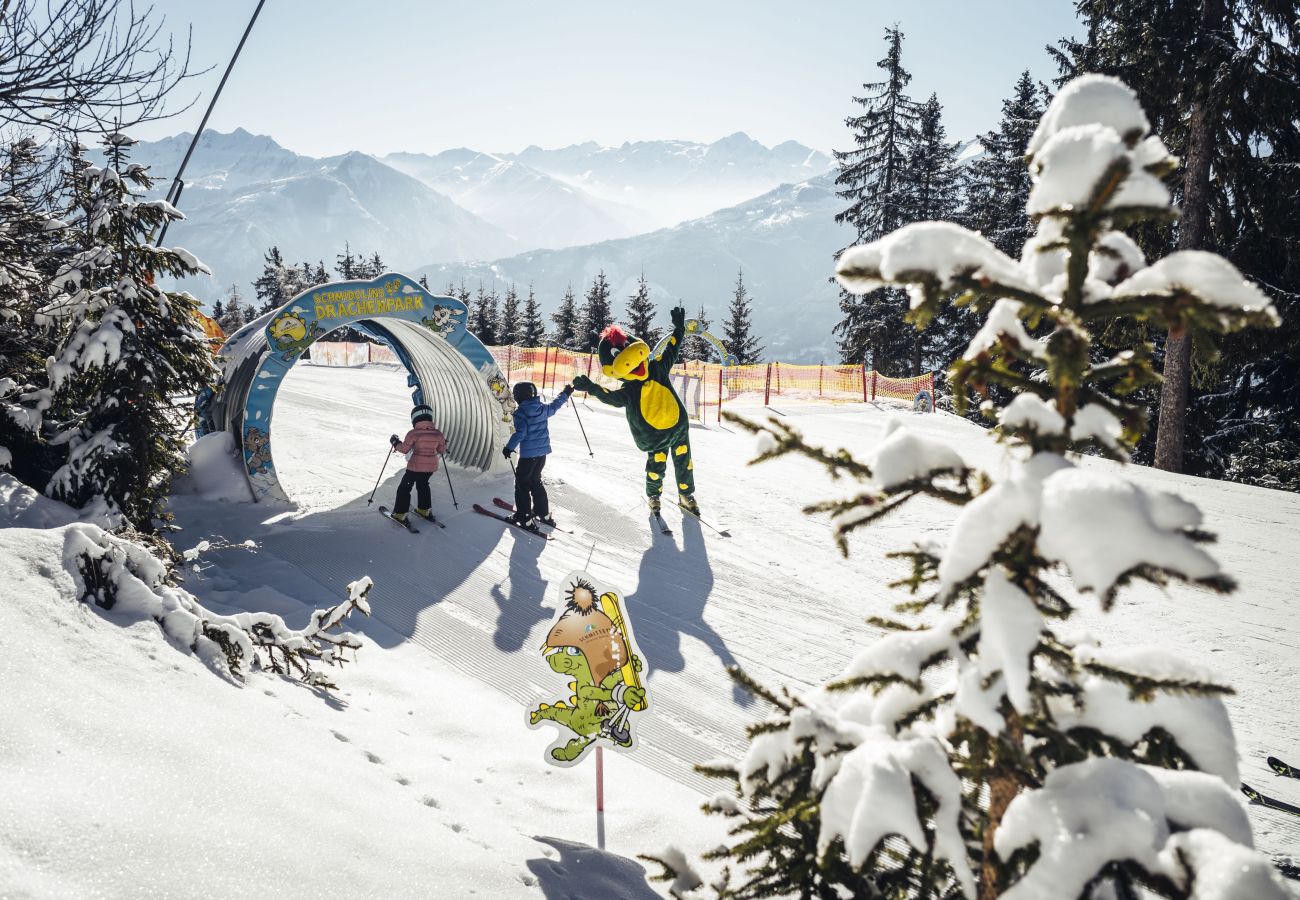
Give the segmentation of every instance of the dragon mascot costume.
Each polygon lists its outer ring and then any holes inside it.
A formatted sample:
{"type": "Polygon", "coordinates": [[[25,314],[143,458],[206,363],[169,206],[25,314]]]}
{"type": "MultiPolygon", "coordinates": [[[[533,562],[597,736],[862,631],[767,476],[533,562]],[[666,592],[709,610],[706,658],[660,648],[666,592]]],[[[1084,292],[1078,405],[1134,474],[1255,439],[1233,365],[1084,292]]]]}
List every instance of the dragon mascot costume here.
{"type": "Polygon", "coordinates": [[[623,408],[636,446],[647,454],[645,490],[652,510],[659,513],[668,461],[671,457],[677,484],[679,503],[686,511],[699,515],[699,509],[694,497],[693,464],[689,440],[689,424],[685,407],[672,385],[669,376],[684,341],[686,316],[684,308],[672,309],[673,331],[661,356],[652,360],[650,347],[642,340],[628,334],[616,325],[610,325],[600,335],[598,355],[604,375],[622,382],[619,388],[610,391],[581,374],[573,379],[574,387],[590,394],[607,405],[623,408]]]}

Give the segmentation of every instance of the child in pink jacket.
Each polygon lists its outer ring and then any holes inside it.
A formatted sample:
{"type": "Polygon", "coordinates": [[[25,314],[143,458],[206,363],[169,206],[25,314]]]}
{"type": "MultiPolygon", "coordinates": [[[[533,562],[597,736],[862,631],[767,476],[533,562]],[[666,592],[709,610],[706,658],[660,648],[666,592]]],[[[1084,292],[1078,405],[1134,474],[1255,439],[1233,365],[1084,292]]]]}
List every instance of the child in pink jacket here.
{"type": "Polygon", "coordinates": [[[392,516],[399,521],[405,521],[410,505],[411,488],[415,487],[417,495],[416,513],[425,518],[431,517],[430,477],[437,471],[439,458],[446,448],[446,442],[443,435],[433,424],[432,410],[428,405],[421,404],[414,407],[411,414],[412,428],[402,441],[396,434],[390,435],[390,443],[396,451],[407,454],[407,466],[397,489],[396,500],[392,516]]]}

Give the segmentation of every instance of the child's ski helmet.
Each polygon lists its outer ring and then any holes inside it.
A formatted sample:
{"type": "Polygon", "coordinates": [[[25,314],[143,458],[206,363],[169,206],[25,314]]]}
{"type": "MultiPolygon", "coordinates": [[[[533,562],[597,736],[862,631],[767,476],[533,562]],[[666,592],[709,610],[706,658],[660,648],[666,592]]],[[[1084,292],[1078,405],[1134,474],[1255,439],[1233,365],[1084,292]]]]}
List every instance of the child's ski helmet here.
{"type": "Polygon", "coordinates": [[[419,404],[414,407],[411,413],[411,423],[413,425],[421,421],[433,422],[432,408],[425,404],[419,404]]]}
{"type": "Polygon", "coordinates": [[[522,381],[514,384],[512,388],[512,395],[517,404],[526,400],[538,397],[538,391],[536,385],[531,382],[522,381]]]}

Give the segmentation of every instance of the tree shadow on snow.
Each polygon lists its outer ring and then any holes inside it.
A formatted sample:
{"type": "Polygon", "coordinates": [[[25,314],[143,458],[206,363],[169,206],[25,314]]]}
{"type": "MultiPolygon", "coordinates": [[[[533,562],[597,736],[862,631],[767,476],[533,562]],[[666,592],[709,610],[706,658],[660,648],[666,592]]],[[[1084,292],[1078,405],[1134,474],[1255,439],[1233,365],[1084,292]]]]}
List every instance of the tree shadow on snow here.
{"type": "MultiPolygon", "coordinates": [[[[647,656],[650,671],[682,672],[685,666],[681,637],[688,635],[704,643],[716,656],[724,669],[738,664],[725,641],[703,617],[715,580],[700,522],[691,515],[683,515],[680,527],[684,543],[679,549],[673,537],[654,532],[653,545],[642,555],[636,591],[628,596],[628,605],[637,611],[634,623],[636,640],[647,656]]],[[[748,691],[733,682],[733,701],[742,706],[749,706],[754,700],[748,691]]]]}
{"type": "Polygon", "coordinates": [[[630,859],[582,844],[552,837],[534,836],[536,841],[550,846],[559,852],[559,859],[543,857],[529,860],[525,863],[537,880],[546,900],[658,900],[659,895],[647,884],[645,867],[630,859]]]}
{"type": "Polygon", "coordinates": [[[544,606],[547,584],[540,571],[539,558],[546,544],[541,540],[518,534],[511,534],[514,540],[509,559],[509,595],[504,593],[500,584],[492,585],[491,595],[499,610],[493,640],[496,647],[503,652],[513,652],[521,650],[535,624],[552,618],[553,610],[544,606]]]}

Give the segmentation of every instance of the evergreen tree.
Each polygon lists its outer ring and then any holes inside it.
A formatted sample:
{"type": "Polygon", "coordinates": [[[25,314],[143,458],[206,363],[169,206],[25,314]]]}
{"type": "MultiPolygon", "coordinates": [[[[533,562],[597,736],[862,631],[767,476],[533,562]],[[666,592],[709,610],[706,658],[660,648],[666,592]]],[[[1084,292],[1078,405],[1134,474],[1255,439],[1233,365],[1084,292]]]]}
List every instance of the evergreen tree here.
{"type": "Polygon", "coordinates": [[[631,334],[642,339],[653,349],[662,336],[662,329],[654,325],[655,304],[650,300],[648,283],[643,272],[638,280],[636,292],[627,299],[625,324],[631,334]]]}
{"type": "Polygon", "coordinates": [[[1153,454],[1157,467],[1220,476],[1236,454],[1258,456],[1264,443],[1300,443],[1300,301],[1300,221],[1293,198],[1300,194],[1300,125],[1294,112],[1300,105],[1300,23],[1292,0],[1208,0],[1170,5],[1156,0],[1081,0],[1075,4],[1085,27],[1082,39],[1063,39],[1053,51],[1065,79],[1085,70],[1115,75],[1136,87],[1150,118],[1185,164],[1170,185],[1182,212],[1175,229],[1149,229],[1139,237],[1148,252],[1165,252],[1172,248],[1218,250],[1265,287],[1281,312],[1282,328],[1264,337],[1230,336],[1219,345],[1224,357],[1214,359],[1215,342],[1195,332],[1158,335],[1157,346],[1164,351],[1158,429],[1153,454]]]}
{"type": "Polygon", "coordinates": [[[734,357],[739,365],[750,365],[760,361],[763,349],[758,337],[753,334],[751,320],[752,304],[743,281],[743,271],[738,271],[737,282],[728,311],[728,317],[723,330],[723,342],[734,357]]]}
{"type": "Polygon", "coordinates": [[[68,322],[72,332],[49,368],[50,386],[61,424],[51,442],[67,454],[47,486],[48,494],[78,507],[92,506],[112,521],[126,522],[142,532],[154,532],[174,473],[184,471],[187,439],[172,398],[199,393],[214,377],[210,352],[194,318],[199,306],[189,294],[164,291],[153,283],[156,275],[179,277],[208,271],[188,253],[150,246],[150,236],[175,214],[160,205],[136,199],[152,186],[145,167],[128,164],[129,149],[135,142],[119,133],[105,137],[105,168],[90,171],[94,215],[73,225],[94,249],[69,262],[56,279],[62,290],[44,314],[68,322]]]}
{"type": "Polygon", "coordinates": [[[344,280],[353,280],[365,278],[366,263],[363,258],[353,255],[350,250],[350,244],[345,241],[345,251],[336,256],[335,271],[344,280]]]}
{"type": "MultiPolygon", "coordinates": [[[[961,192],[960,177],[956,164],[958,143],[948,141],[942,119],[942,106],[934,93],[920,108],[915,141],[909,151],[906,175],[907,190],[905,221],[951,221],[956,219],[961,209],[961,192]]],[[[940,368],[955,355],[954,350],[966,344],[979,325],[968,307],[945,307],[943,316],[939,316],[924,330],[912,329],[910,362],[908,373],[915,376],[940,368]]]]}
{"type": "Polygon", "coordinates": [[[427,273],[423,273],[418,277],[418,282],[424,290],[429,291],[430,287],[429,281],[427,273]]]}
{"type": "Polygon", "coordinates": [[[322,285],[328,283],[330,280],[328,272],[322,260],[319,260],[312,274],[311,280],[313,285],[322,285]]]}
{"type": "Polygon", "coordinates": [[[1042,93],[1026,70],[1020,76],[1009,99],[1003,101],[1001,121],[996,129],[979,137],[984,154],[964,169],[964,177],[967,209],[963,224],[981,233],[1004,253],[1011,255],[1018,252],[1033,231],[1026,209],[1031,181],[1023,160],[1029,140],[1043,112],[1042,93]]]}
{"type": "MultiPolygon", "coordinates": [[[[698,336],[688,335],[684,341],[679,359],[706,362],[721,362],[713,345],[706,340],[698,336]]],[[[699,331],[711,331],[711,325],[704,306],[702,304],[698,313],[694,318],[699,322],[699,331]]]]}
{"type": "Polygon", "coordinates": [[[480,281],[469,319],[469,330],[483,343],[490,346],[498,344],[497,338],[499,323],[499,298],[494,287],[488,292],[480,281]]]}
{"type": "Polygon", "coordinates": [[[576,349],[579,345],[579,314],[571,284],[567,287],[563,298],[556,312],[552,314],[552,321],[555,325],[555,330],[552,334],[551,340],[555,345],[572,349],[576,349]]]}
{"type": "Polygon", "coordinates": [[[521,321],[519,342],[524,347],[533,348],[542,346],[546,340],[545,327],[532,284],[530,284],[527,301],[526,301],[521,321]]]}
{"type": "MultiPolygon", "coordinates": [[[[837,195],[851,204],[835,217],[837,222],[851,224],[859,242],[885,234],[904,224],[907,206],[906,168],[919,117],[918,105],[904,92],[912,76],[901,65],[902,32],[893,27],[885,30],[887,53],[876,65],[886,73],[883,81],[863,84],[866,94],[852,99],[864,108],[862,113],[844,120],[853,133],[855,148],[834,153],[839,166],[837,195]]],[[[878,370],[890,370],[905,353],[907,339],[903,331],[903,318],[907,309],[907,297],[896,289],[882,289],[860,298],[842,289],[839,300],[843,317],[835,328],[843,361],[856,364],[869,363],[878,370]]]]}
{"type": "Polygon", "coordinates": [[[214,306],[214,316],[227,335],[231,335],[250,320],[247,316],[245,305],[240,302],[241,298],[237,285],[231,284],[229,297],[223,316],[216,316],[216,310],[214,306]]]}
{"type": "Polygon", "coordinates": [[[376,278],[384,274],[388,270],[379,253],[373,252],[366,265],[366,275],[363,277],[372,278],[376,278]]]}
{"type": "Polygon", "coordinates": [[[497,337],[499,344],[503,345],[512,345],[520,343],[520,317],[517,290],[515,284],[511,283],[505,293],[501,308],[497,337]]]}
{"type": "Polygon", "coordinates": [[[584,297],[584,302],[579,314],[579,323],[576,338],[576,348],[584,352],[595,352],[598,346],[600,333],[615,320],[611,307],[609,286],[602,268],[598,273],[584,297]]]}
{"type": "Polygon", "coordinates": [[[1175,163],[1158,139],[1150,139],[1137,98],[1119,83],[1087,75],[1058,92],[1027,151],[1037,180],[1028,204],[1038,228],[1023,249],[1024,267],[973,232],[949,223],[917,223],[840,256],[837,275],[849,290],[866,291],[885,281],[915,291],[918,326],[958,291],[988,316],[984,327],[951,370],[957,385],[1002,384],[1015,399],[989,408],[1006,451],[996,475],[974,470],[955,449],[898,424],[889,427],[869,462],[811,445],[778,417],[763,425],[727,414],[744,429],[764,436],[759,460],[801,454],[860,486],[806,510],[831,516],[842,553],[849,532],[892,514],[916,496],[927,495],[958,508],[946,539],[918,541],[889,555],[910,565],[895,586],[909,591],[895,618],[870,620],[889,633],[855,656],[842,675],[821,689],[766,696],[778,712],[750,730],[750,748],[737,765],[703,769],[733,781],[737,797],[719,797],[710,807],[736,819],[732,842],[711,855],[744,867],[714,886],[719,897],[998,897],[1200,897],[1219,878],[1212,869],[1225,857],[1235,860],[1231,881],[1254,897],[1281,900],[1289,894],[1268,859],[1252,852],[1236,806],[1237,754],[1222,696],[1230,692],[1174,647],[1102,644],[1061,624],[1093,600],[1106,613],[1127,584],[1181,582],[1227,594],[1235,584],[1202,546],[1212,540],[1190,502],[1128,481],[1123,466],[1144,425],[1143,409],[1126,399],[1134,387],[1157,380],[1147,346],[1096,361],[1092,333],[1122,318],[1224,332],[1278,321],[1268,298],[1222,257],[1176,254],[1149,265],[1135,242],[1116,227],[1171,213],[1158,181],[1175,163]],[[1059,164],[1081,148],[1110,162],[1091,170],[1059,164]],[[1118,463],[1107,469],[1079,465],[1085,450],[1118,463]],[[1047,333],[1045,342],[1031,338],[1025,325],[1036,319],[1047,333]]]}
{"type": "Polygon", "coordinates": [[[283,257],[277,246],[272,246],[265,255],[263,272],[253,283],[255,294],[259,302],[258,315],[267,313],[284,305],[293,296],[285,294],[285,269],[283,257]]]}
{"type": "Polygon", "coordinates": [[[211,318],[219,323],[225,315],[225,307],[222,299],[219,298],[213,306],[212,311],[211,318]]]}

